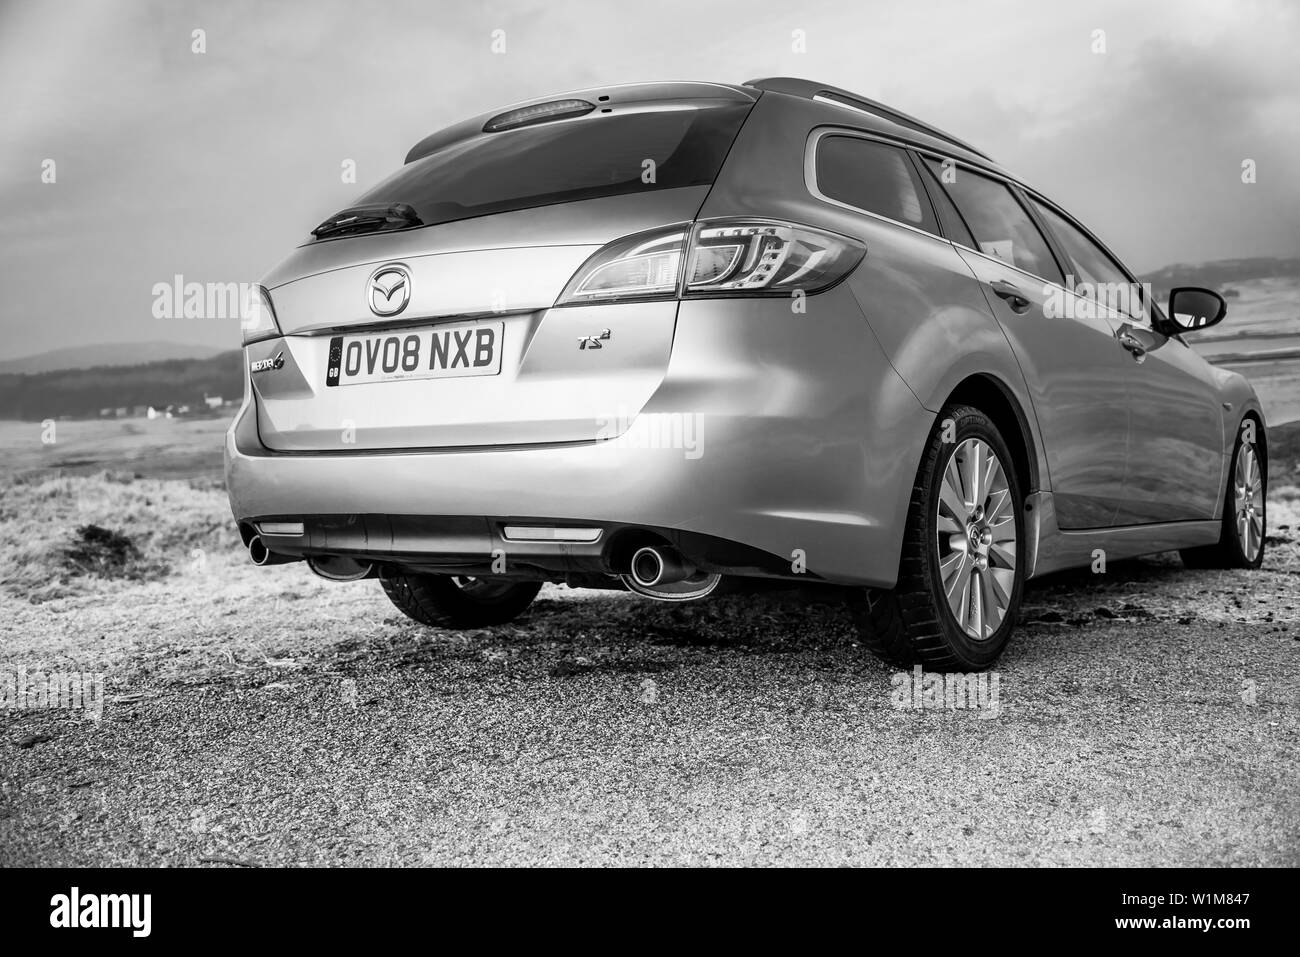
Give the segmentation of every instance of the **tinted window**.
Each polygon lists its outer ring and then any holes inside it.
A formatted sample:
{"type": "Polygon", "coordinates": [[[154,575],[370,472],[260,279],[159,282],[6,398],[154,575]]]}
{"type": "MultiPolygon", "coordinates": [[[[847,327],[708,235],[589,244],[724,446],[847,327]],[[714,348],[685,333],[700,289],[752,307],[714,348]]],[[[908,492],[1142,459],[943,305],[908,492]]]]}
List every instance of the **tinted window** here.
{"type": "Polygon", "coordinates": [[[1054,210],[1030,198],[1035,208],[1045,221],[1049,230],[1064,249],[1072,264],[1073,282],[1067,284],[1081,293],[1104,303],[1129,316],[1141,316],[1141,294],[1131,288],[1131,281],[1120,265],[1081,230],[1054,210]],[[1086,283],[1090,288],[1078,288],[1080,283],[1086,283]]]}
{"type": "Polygon", "coordinates": [[[816,186],[824,196],[857,208],[938,234],[933,211],[912,163],[904,151],[875,141],[850,136],[828,135],[819,140],[815,161],[816,186]]]}
{"type": "Polygon", "coordinates": [[[712,184],[750,108],[751,104],[633,113],[594,114],[581,120],[560,121],[476,136],[450,144],[408,164],[357,200],[356,204],[406,204],[413,207],[422,224],[431,225],[501,212],[643,191],[712,184]],[[643,183],[644,161],[655,162],[655,183],[643,183]]]}
{"type": "MultiPolygon", "coordinates": [[[[1035,275],[1062,284],[1064,278],[1043,236],[1020,202],[1005,184],[964,168],[955,168],[942,184],[973,234],[979,250],[1035,275]]],[[[926,159],[942,181],[942,168],[937,160],[926,159]]]]}
{"type": "Polygon", "coordinates": [[[949,239],[973,249],[978,248],[975,239],[968,228],[931,167],[925,165],[928,176],[927,185],[945,235],[949,239]]]}

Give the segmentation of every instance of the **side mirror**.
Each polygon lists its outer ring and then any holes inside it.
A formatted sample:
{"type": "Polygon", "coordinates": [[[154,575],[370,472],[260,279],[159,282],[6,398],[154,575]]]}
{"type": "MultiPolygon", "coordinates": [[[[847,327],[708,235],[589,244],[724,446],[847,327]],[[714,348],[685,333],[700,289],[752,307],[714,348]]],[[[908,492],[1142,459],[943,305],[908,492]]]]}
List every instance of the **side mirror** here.
{"type": "Polygon", "coordinates": [[[1169,322],[1177,331],[1195,331],[1207,328],[1221,321],[1226,316],[1227,306],[1223,297],[1211,290],[1193,287],[1181,287],[1171,290],[1169,304],[1169,322]]]}

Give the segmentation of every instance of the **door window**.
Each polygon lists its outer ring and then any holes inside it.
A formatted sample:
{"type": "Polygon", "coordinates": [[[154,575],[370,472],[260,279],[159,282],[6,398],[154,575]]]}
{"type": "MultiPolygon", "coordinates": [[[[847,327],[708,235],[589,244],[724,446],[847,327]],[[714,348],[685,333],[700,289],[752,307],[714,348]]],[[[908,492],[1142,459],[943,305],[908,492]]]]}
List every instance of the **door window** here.
{"type": "Polygon", "coordinates": [[[1128,318],[1136,318],[1146,323],[1142,291],[1131,282],[1125,270],[1084,232],[1055,210],[1031,198],[1034,206],[1069,258],[1074,275],[1067,285],[1079,295],[1096,301],[1128,318]]]}
{"type": "Polygon", "coordinates": [[[1064,277],[1044,237],[1017,198],[1005,184],[965,168],[950,168],[949,175],[943,176],[943,168],[938,160],[927,158],[927,162],[958,209],[974,237],[980,251],[1049,281],[1063,285],[1064,277]]]}

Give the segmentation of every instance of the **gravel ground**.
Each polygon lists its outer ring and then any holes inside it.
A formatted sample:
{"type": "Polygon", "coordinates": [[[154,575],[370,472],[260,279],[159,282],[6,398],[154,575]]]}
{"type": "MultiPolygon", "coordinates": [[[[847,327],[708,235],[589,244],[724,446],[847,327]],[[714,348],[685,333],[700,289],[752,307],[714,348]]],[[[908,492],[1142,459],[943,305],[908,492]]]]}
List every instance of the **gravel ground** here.
{"type": "Polygon", "coordinates": [[[0,865],[873,864],[1295,865],[1300,862],[1297,693],[1300,689],[1300,508],[1294,498],[1272,503],[1269,566],[1260,574],[1186,571],[1174,556],[1111,565],[1106,574],[1072,573],[1029,584],[1022,626],[997,670],[997,709],[895,708],[895,673],[857,648],[843,607],[816,595],[789,593],[678,606],[647,604],[628,595],[548,587],[526,617],[505,629],[455,633],[417,627],[394,610],[373,581],[331,586],[295,566],[253,570],[232,551],[200,558],[159,582],[117,582],[38,604],[0,597],[0,668],[103,670],[109,685],[101,721],[59,710],[0,710],[0,865]]]}

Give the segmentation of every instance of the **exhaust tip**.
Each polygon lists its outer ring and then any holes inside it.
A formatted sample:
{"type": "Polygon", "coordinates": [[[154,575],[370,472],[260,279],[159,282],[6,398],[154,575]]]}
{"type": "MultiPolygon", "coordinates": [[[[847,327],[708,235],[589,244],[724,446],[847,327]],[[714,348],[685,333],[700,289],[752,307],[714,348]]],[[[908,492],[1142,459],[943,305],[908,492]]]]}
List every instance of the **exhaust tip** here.
{"type": "Polygon", "coordinates": [[[250,559],[254,565],[263,566],[269,561],[270,553],[259,535],[253,535],[249,540],[247,548],[250,559]]]}
{"type": "Polygon", "coordinates": [[[293,563],[302,559],[296,556],[271,551],[267,546],[260,535],[254,534],[250,538],[247,545],[247,549],[250,560],[256,567],[293,563]]]}
{"type": "Polygon", "coordinates": [[[674,550],[657,546],[645,546],[633,553],[628,572],[620,577],[628,589],[642,596],[662,601],[678,602],[695,600],[706,597],[717,589],[723,576],[715,572],[702,572],[674,550]]]}
{"type": "Polygon", "coordinates": [[[633,555],[630,566],[631,577],[639,585],[645,588],[649,588],[664,582],[667,564],[664,554],[658,549],[651,546],[639,548],[633,555]]]}

